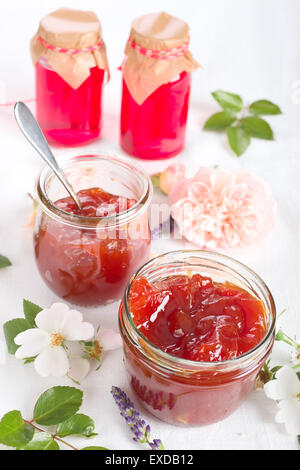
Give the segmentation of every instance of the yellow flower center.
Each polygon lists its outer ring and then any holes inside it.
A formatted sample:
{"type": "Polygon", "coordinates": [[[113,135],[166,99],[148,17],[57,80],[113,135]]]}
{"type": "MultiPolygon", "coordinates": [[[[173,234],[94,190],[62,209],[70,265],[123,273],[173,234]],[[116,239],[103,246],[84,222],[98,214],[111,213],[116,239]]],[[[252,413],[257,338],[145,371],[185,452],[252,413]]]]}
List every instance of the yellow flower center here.
{"type": "Polygon", "coordinates": [[[55,333],[51,335],[51,345],[54,346],[60,346],[63,342],[64,338],[58,333],[55,333]]]}
{"type": "Polygon", "coordinates": [[[102,351],[102,348],[100,344],[96,339],[94,342],[93,349],[89,352],[91,358],[100,360],[102,351]]]}
{"type": "Polygon", "coordinates": [[[297,397],[299,401],[300,399],[300,391],[296,396],[296,399],[297,397]]]}

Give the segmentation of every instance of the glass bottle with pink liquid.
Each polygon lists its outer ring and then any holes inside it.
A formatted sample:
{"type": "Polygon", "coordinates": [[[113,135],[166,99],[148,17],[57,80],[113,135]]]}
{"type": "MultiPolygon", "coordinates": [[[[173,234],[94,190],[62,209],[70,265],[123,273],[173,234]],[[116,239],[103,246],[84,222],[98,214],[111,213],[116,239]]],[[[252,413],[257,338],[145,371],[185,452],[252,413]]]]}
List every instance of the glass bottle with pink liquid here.
{"type": "Polygon", "coordinates": [[[31,49],[33,61],[35,65],[36,91],[36,117],[46,137],[51,143],[68,146],[82,145],[98,138],[101,132],[102,118],[102,96],[105,72],[108,68],[105,48],[101,35],[101,27],[98,19],[94,13],[62,8],[48,15],[41,20],[39,30],[32,40],[31,49]]]}
{"type": "Polygon", "coordinates": [[[158,13],[143,16],[134,20],[125,51],[126,56],[123,66],[123,80],[122,95],[120,141],[121,145],[126,152],[137,157],[145,159],[157,159],[168,158],[176,155],[184,149],[191,83],[191,73],[199,66],[188,51],[189,37],[189,26],[181,20],[165,13],[158,13]]]}

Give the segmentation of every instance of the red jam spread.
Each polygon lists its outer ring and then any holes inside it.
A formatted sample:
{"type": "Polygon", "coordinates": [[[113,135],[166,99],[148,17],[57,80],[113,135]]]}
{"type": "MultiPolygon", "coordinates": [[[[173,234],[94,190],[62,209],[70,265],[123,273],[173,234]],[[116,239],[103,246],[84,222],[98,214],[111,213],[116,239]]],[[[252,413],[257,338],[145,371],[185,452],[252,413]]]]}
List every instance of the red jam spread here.
{"type": "MultiPolygon", "coordinates": [[[[122,296],[126,283],[137,267],[148,259],[150,245],[150,234],[147,213],[143,214],[125,225],[117,226],[111,230],[107,229],[99,230],[93,227],[85,227],[69,225],[43,214],[35,234],[35,250],[37,262],[41,275],[50,288],[59,296],[74,304],[93,306],[117,300],[122,296]],[[133,224],[139,224],[142,228],[135,237],[133,224]]],[[[135,204],[136,200],[110,194],[99,188],[90,188],[82,190],[77,193],[82,205],[80,213],[72,199],[68,197],[56,201],[55,205],[66,212],[87,217],[101,217],[112,216],[129,209],[135,204]]]]}
{"type": "Polygon", "coordinates": [[[137,201],[133,199],[128,199],[124,197],[110,194],[99,188],[91,188],[82,190],[77,193],[82,206],[81,210],[78,209],[74,201],[71,197],[66,197],[55,202],[55,205],[66,212],[86,217],[105,217],[123,212],[131,208],[137,201]]]}
{"type": "Polygon", "coordinates": [[[136,326],[150,342],[165,352],[178,357],[195,361],[204,361],[209,362],[226,360],[235,358],[251,350],[263,339],[266,330],[265,321],[265,310],[262,302],[248,292],[234,285],[227,283],[222,284],[214,282],[209,278],[196,274],[190,277],[186,276],[175,276],[159,282],[152,284],[142,277],[136,279],[132,286],[129,300],[131,313],[136,326]]]}

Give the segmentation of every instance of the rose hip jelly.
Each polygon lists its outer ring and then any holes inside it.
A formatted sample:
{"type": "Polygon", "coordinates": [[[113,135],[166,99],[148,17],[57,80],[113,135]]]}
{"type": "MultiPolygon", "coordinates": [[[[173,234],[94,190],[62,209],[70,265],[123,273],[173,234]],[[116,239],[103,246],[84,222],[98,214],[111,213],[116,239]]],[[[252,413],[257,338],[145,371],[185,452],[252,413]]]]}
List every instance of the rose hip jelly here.
{"type": "Polygon", "coordinates": [[[165,421],[176,424],[195,425],[209,424],[223,419],[237,408],[253,387],[258,371],[269,355],[274,341],[275,308],[273,298],[264,282],[250,269],[229,257],[206,251],[170,252],[150,261],[140,268],[128,284],[120,309],[120,327],[124,343],[125,365],[131,386],[143,405],[156,416],[165,421]]]}
{"type": "Polygon", "coordinates": [[[61,8],[47,15],[41,19],[39,28],[31,42],[31,53],[33,62],[35,66],[36,90],[36,117],[47,139],[53,143],[69,146],[82,145],[99,137],[102,120],[102,92],[105,72],[109,75],[109,71],[105,45],[102,38],[102,32],[100,23],[94,12],[61,8]]]}
{"type": "Polygon", "coordinates": [[[161,86],[156,90],[141,104],[137,104],[131,95],[124,80],[123,81],[123,86],[121,116],[121,144],[125,151],[137,157],[150,159],[171,157],[179,153],[184,148],[189,100],[191,79],[190,74],[183,72],[177,79],[161,86]]]}
{"type": "Polygon", "coordinates": [[[46,168],[41,174],[37,187],[39,208],[34,237],[35,255],[40,274],[48,286],[60,297],[74,304],[92,306],[108,303],[117,300],[122,296],[126,283],[135,270],[148,259],[150,247],[150,235],[147,209],[152,195],[152,187],[148,177],[140,170],[124,161],[112,157],[97,155],[84,155],[61,160],[60,164],[75,190],[83,206],[79,212],[72,199],[65,195],[63,188],[51,171],[46,168]]]}
{"type": "Polygon", "coordinates": [[[104,77],[104,70],[94,67],[90,69],[90,76],[75,90],[50,67],[44,59],[39,61],[36,65],[36,116],[40,126],[48,140],[53,143],[72,146],[84,144],[99,137],[101,128],[102,118],[101,106],[102,100],[102,93],[104,77]]]}
{"type": "Polygon", "coordinates": [[[138,18],[133,21],[125,52],[126,57],[122,66],[123,82],[120,142],[125,151],[140,158],[151,159],[168,158],[177,154],[184,148],[191,82],[191,73],[199,66],[188,50],[189,38],[189,26],[180,19],[164,13],[149,14],[138,18]]]}

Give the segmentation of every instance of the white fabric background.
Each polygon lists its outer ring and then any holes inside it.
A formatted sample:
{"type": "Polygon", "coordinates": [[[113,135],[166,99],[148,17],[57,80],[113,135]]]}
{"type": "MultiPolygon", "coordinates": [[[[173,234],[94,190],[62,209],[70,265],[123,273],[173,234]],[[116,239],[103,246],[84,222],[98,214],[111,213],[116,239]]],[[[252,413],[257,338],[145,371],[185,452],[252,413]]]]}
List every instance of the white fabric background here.
{"type": "MultiPolygon", "coordinates": [[[[163,9],[186,20],[191,25],[191,51],[205,68],[194,73],[186,148],[177,159],[155,162],[139,162],[150,174],[162,169],[174,161],[184,161],[192,174],[200,165],[219,165],[224,168],[249,170],[267,180],[278,203],[278,223],[270,238],[260,247],[237,257],[259,273],[271,288],[279,311],[286,308],[283,325],[289,334],[300,333],[299,293],[300,271],[299,237],[300,195],[299,188],[300,166],[300,39],[299,32],[300,2],[295,0],[189,0],[178,2],[170,0],[135,1],[111,0],[106,2],[70,0],[64,0],[63,4],[70,7],[95,10],[101,19],[113,78],[105,89],[104,106],[104,127],[101,139],[88,148],[123,155],[118,143],[121,76],[117,68],[121,63],[123,50],[132,18],[144,13],[163,9]],[[207,117],[219,109],[209,93],[218,88],[240,93],[247,102],[266,97],[281,106],[284,115],[268,118],[275,132],[275,143],[254,140],[246,154],[239,159],[230,152],[225,136],[200,131],[207,117]]],[[[31,202],[26,193],[33,190],[35,178],[43,164],[18,130],[13,118],[12,109],[0,107],[0,252],[12,259],[13,267],[0,271],[0,287],[1,323],[22,314],[22,299],[26,298],[42,306],[49,306],[57,299],[43,283],[37,271],[33,256],[31,230],[24,228],[31,210],[31,202]]],[[[167,425],[145,414],[151,424],[154,436],[162,439],[167,449],[297,449],[296,437],[287,435],[283,426],[275,423],[276,404],[259,392],[253,392],[240,408],[231,416],[222,422],[206,427],[187,429],[167,425]]],[[[34,97],[34,75],[29,53],[29,40],[36,31],[40,17],[62,5],[60,0],[26,1],[11,0],[0,5],[0,101],[14,101],[34,97]]],[[[107,356],[100,371],[92,373],[82,385],[85,396],[82,412],[89,414],[95,419],[99,437],[89,442],[115,449],[135,449],[140,448],[132,440],[109,393],[112,384],[128,389],[122,362],[122,353],[120,349],[107,356]]],[[[24,366],[13,357],[9,357],[5,366],[0,366],[0,416],[12,409],[21,409],[26,417],[30,417],[35,399],[47,388],[60,384],[70,384],[69,380],[55,378],[43,379],[36,375],[32,365],[24,366]]],[[[82,309],[86,319],[106,327],[117,327],[117,303],[104,308],[82,309]]],[[[184,245],[163,241],[153,243],[152,251],[157,253],[184,245]]],[[[288,360],[288,352],[284,345],[277,345],[273,358],[279,361],[288,360]]],[[[56,149],[57,156],[66,150],[56,149]]]]}

